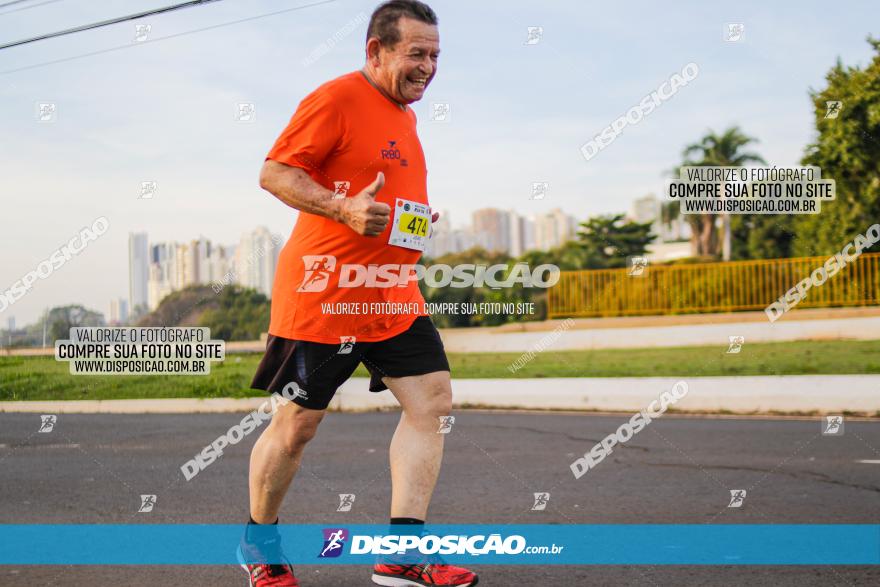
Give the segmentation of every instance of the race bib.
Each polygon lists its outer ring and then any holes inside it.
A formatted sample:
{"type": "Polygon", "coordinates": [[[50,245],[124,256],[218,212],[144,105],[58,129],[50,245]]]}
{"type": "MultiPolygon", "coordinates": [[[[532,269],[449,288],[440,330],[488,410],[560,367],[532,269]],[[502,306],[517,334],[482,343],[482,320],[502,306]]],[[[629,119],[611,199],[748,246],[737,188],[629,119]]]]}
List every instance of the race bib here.
{"type": "Polygon", "coordinates": [[[419,251],[425,250],[431,227],[431,211],[429,206],[396,197],[393,224],[389,239],[389,244],[419,251]]]}

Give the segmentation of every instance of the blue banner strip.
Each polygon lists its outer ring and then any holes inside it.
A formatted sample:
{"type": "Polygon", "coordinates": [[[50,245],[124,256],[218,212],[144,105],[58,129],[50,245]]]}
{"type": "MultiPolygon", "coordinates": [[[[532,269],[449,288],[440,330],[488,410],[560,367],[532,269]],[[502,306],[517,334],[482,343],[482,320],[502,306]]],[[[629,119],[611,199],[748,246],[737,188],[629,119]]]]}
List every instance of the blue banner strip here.
{"type": "MultiPolygon", "coordinates": [[[[674,565],[880,565],[880,525],[793,525],[538,525],[430,525],[426,533],[477,549],[485,553],[472,555],[465,547],[451,554],[440,553],[445,560],[454,564],[674,565]],[[515,553],[498,553],[497,548],[525,549],[515,553]]],[[[188,525],[150,524],[128,525],[70,525],[0,525],[0,564],[5,565],[218,565],[237,564],[236,553],[245,525],[188,525]]],[[[381,537],[394,533],[387,525],[309,525],[277,525],[285,554],[293,564],[372,564],[378,556],[370,545],[381,545],[381,537]],[[351,553],[354,546],[362,553],[351,553]]]]}

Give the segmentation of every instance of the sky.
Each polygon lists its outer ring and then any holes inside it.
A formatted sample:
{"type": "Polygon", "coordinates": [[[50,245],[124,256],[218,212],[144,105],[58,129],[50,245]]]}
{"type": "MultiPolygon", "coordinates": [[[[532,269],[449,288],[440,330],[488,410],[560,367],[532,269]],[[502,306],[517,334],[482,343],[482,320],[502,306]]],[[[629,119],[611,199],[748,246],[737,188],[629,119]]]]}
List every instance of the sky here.
{"type": "MultiPolygon", "coordinates": [[[[258,188],[258,175],[263,158],[303,97],[322,82],[362,67],[366,20],[377,3],[351,0],[223,0],[210,4],[0,51],[0,234],[0,292],[7,289],[98,217],[108,219],[107,232],[0,313],[0,328],[13,316],[19,326],[35,321],[46,307],[76,303],[107,314],[111,298],[128,298],[128,233],[146,231],[152,242],[187,241],[203,235],[218,244],[236,244],[242,233],[263,225],[287,238],[297,214],[258,188]],[[37,122],[34,109],[42,101],[56,104],[55,122],[37,122]],[[238,103],[254,103],[257,120],[248,124],[234,120],[238,103]],[[158,190],[152,199],[139,199],[142,181],[157,181],[158,190]],[[151,25],[146,42],[135,42],[135,24],[151,25]],[[311,64],[305,59],[335,35],[328,51],[311,64]]],[[[773,166],[796,165],[815,134],[809,90],[823,88],[825,74],[836,61],[864,67],[872,57],[866,36],[880,37],[880,5],[869,0],[857,2],[682,2],[666,3],[430,1],[440,20],[441,51],[438,73],[422,101],[414,104],[429,171],[429,197],[433,208],[447,211],[454,227],[468,223],[472,210],[483,207],[513,208],[525,216],[559,207],[578,218],[626,211],[635,197],[662,193],[665,176],[681,159],[681,150],[711,129],[721,131],[736,124],[761,142],[754,148],[773,166]],[[691,61],[699,66],[699,76],[588,162],[579,151],[583,144],[691,61]],[[429,120],[433,101],[450,104],[447,122],[429,120]],[[728,22],[745,25],[741,42],[724,41],[728,22]],[[532,182],[549,182],[548,196],[541,200],[530,199],[532,182]],[[526,45],[528,26],[544,29],[539,43],[526,45]]],[[[173,0],[141,1],[31,0],[0,9],[0,44],[170,4],[173,0]]]]}

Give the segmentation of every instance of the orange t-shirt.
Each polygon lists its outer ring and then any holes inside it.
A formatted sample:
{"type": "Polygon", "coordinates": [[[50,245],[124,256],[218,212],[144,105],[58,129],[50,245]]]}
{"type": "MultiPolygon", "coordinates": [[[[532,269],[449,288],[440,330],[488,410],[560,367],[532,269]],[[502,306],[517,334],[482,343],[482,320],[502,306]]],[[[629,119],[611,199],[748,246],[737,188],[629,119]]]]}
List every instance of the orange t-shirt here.
{"type": "Polygon", "coordinates": [[[346,269],[345,265],[412,265],[417,264],[422,252],[389,244],[390,229],[397,218],[395,202],[399,198],[427,205],[426,164],[416,130],[416,116],[410,108],[403,110],[370,84],[362,72],[356,71],[327,82],[302,100],[290,122],[266,158],[304,169],[316,182],[342,196],[353,197],[375,180],[378,171],[384,172],[385,183],[375,199],[392,207],[391,219],[384,232],[376,237],[361,236],[343,224],[324,217],[301,211],[290,238],[280,254],[273,289],[269,334],[286,338],[339,345],[342,337],[355,337],[355,342],[374,342],[388,339],[407,330],[418,315],[424,315],[424,301],[415,280],[401,279],[391,287],[339,287],[340,273],[345,273],[348,285],[356,270],[346,269]]]}

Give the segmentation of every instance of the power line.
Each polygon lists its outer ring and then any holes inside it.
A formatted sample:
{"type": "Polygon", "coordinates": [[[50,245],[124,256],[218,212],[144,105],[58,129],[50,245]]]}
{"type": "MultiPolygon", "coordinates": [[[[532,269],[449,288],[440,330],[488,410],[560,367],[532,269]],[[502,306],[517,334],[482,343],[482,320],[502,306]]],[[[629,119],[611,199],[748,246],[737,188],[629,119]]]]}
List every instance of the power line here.
{"type": "Polygon", "coordinates": [[[67,57],[43,62],[7,70],[0,71],[0,76],[42,67],[76,60],[88,57],[146,45],[170,39],[182,37],[192,34],[221,28],[233,25],[256,20],[335,2],[339,0],[321,0],[311,3],[271,12],[217,24],[147,40],[137,43],[131,43],[67,57]]]}
{"type": "Polygon", "coordinates": [[[0,8],[16,4],[19,4],[23,2],[30,1],[28,0],[15,0],[7,2],[0,4],[0,8]]]}
{"type": "Polygon", "coordinates": [[[48,39],[84,31],[90,30],[119,23],[138,19],[148,16],[160,14],[208,3],[219,1],[220,0],[190,0],[190,1],[130,15],[119,17],[68,29],[10,43],[4,45],[0,45],[0,50],[48,39]]]}
{"type": "MultiPolygon", "coordinates": [[[[62,0],[47,0],[36,4],[30,5],[0,13],[0,16],[31,9],[41,6],[54,3],[61,1],[62,0]]],[[[8,6],[10,4],[5,4],[0,7],[4,6],[8,6]]],[[[18,1],[25,1],[23,0],[15,0],[18,1]]]]}

